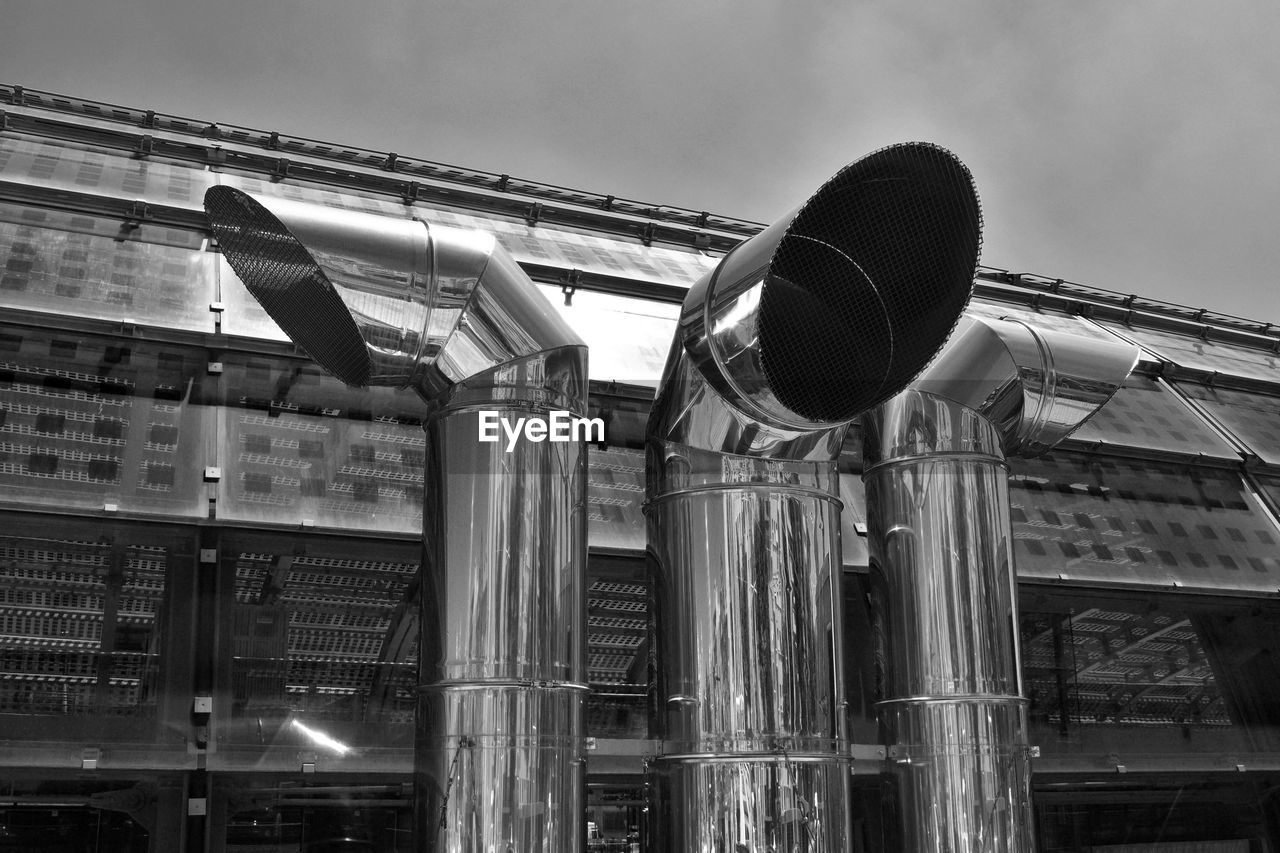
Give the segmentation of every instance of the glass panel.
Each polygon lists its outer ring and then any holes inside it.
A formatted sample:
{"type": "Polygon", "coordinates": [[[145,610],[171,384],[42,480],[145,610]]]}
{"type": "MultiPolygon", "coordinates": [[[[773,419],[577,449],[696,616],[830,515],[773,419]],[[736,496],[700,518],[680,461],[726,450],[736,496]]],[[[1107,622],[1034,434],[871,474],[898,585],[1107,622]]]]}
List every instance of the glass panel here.
{"type": "Polygon", "coordinates": [[[648,736],[649,709],[647,632],[648,628],[648,587],[643,559],[593,555],[588,560],[588,680],[591,687],[586,710],[588,735],[599,738],[644,738],[648,736]]]}
{"type": "Polygon", "coordinates": [[[0,137],[0,179],[85,193],[137,200],[191,210],[203,210],[203,193],[214,183],[212,173],[187,165],[170,164],[153,159],[131,157],[120,151],[108,149],[94,149],[69,143],[0,137]]]}
{"type": "Polygon", "coordinates": [[[426,438],[421,425],[426,406],[414,392],[347,387],[308,361],[257,358],[240,354],[228,354],[219,384],[227,404],[218,410],[221,440],[218,457],[224,473],[219,485],[218,514],[223,519],[420,534],[426,438]]]}
{"type": "Polygon", "coordinates": [[[103,766],[141,760],[172,764],[153,751],[138,752],[146,743],[181,752],[179,764],[187,762],[187,721],[190,712],[189,647],[169,620],[179,618],[166,604],[172,578],[178,570],[188,574],[194,561],[193,537],[157,530],[27,515],[4,519],[6,531],[0,538],[0,719],[7,748],[0,753],[39,752],[41,765],[81,767],[85,745],[116,744],[102,759],[103,766]]]}
{"type": "Polygon", "coordinates": [[[221,767],[250,766],[297,771],[299,750],[314,754],[318,771],[356,764],[378,765],[375,750],[411,748],[416,690],[418,616],[413,597],[419,563],[417,543],[325,543],[282,537],[242,536],[224,544],[222,571],[230,575],[234,596],[219,622],[227,628],[222,650],[221,683],[217,739],[221,767]]]}
{"type": "Polygon", "coordinates": [[[112,339],[0,325],[0,491],[0,502],[25,506],[35,504],[162,515],[203,516],[207,513],[203,476],[206,463],[207,409],[196,404],[207,361],[202,352],[126,339],[112,339]]]}
{"type": "Polygon", "coordinates": [[[219,253],[215,257],[219,301],[223,304],[221,330],[224,334],[253,339],[287,342],[291,340],[270,317],[225,260],[224,256],[219,253]]]}
{"type": "Polygon", "coordinates": [[[215,256],[201,251],[0,222],[0,305],[35,311],[206,332],[214,332],[214,318],[208,307],[215,298],[215,256]]]}
{"type": "Polygon", "coordinates": [[[1238,455],[1229,445],[1186,405],[1154,380],[1140,375],[1131,375],[1112,399],[1092,418],[1070,437],[1072,441],[1134,447],[1228,459],[1239,459],[1238,455]]]}
{"type": "Polygon", "coordinates": [[[340,189],[291,179],[265,180],[258,173],[218,172],[218,182],[222,185],[234,187],[248,193],[272,197],[278,197],[336,208],[359,211],[404,219],[412,213],[411,209],[393,197],[344,188],[340,189]]]}
{"type": "MultiPolygon", "coordinates": [[[[99,779],[19,779],[0,781],[0,850],[27,853],[149,853],[164,848],[156,831],[157,792],[155,783],[99,779]],[[155,848],[151,846],[153,833],[157,836],[155,848]]],[[[163,804],[171,809],[179,805],[171,799],[163,804]]],[[[166,780],[169,786],[181,787],[178,780],[166,780]]],[[[166,849],[177,849],[178,838],[169,838],[175,846],[166,849]]]]}
{"type": "Polygon", "coordinates": [[[1276,802],[1266,780],[1248,779],[1241,781],[1197,775],[1193,776],[1136,779],[1113,777],[1036,783],[1033,799],[1036,810],[1037,849],[1043,853],[1257,853],[1276,849],[1276,802]]]}
{"type": "Polygon", "coordinates": [[[622,449],[602,450],[593,447],[588,453],[589,465],[587,508],[589,544],[594,547],[643,552],[646,544],[645,523],[641,510],[645,489],[644,452],[640,450],[622,449]]]}
{"type": "Polygon", "coordinates": [[[0,201],[0,222],[110,238],[114,241],[125,241],[161,245],[193,250],[202,248],[206,239],[203,232],[144,223],[82,213],[40,208],[0,201]]]}
{"type": "Polygon", "coordinates": [[[1280,587],[1280,534],[1235,472],[1142,461],[1121,462],[1060,453],[1038,460],[1011,460],[1010,495],[1015,560],[1019,577],[1092,583],[1192,588],[1215,591],[1243,591],[1272,594],[1280,587]]]}
{"type": "Polygon", "coordinates": [[[1017,320],[1035,328],[1052,330],[1087,337],[1115,342],[1115,336],[1093,324],[1077,317],[1051,311],[1037,310],[1003,303],[985,302],[974,298],[968,305],[965,313],[981,317],[1017,320]]]}
{"type": "Polygon", "coordinates": [[[538,285],[548,300],[590,348],[589,372],[593,380],[657,388],[678,322],[680,306],[583,290],[575,292],[570,305],[566,305],[562,291],[551,285],[538,285]]]}
{"type": "Polygon", "coordinates": [[[1179,390],[1202,405],[1211,415],[1262,460],[1271,464],[1280,464],[1280,398],[1262,394],[1213,388],[1190,383],[1177,383],[1179,390]]]}
{"type": "Polygon", "coordinates": [[[519,261],[654,282],[691,285],[717,264],[719,259],[700,254],[656,246],[647,246],[622,239],[577,232],[542,224],[530,226],[522,222],[489,215],[425,209],[419,214],[426,222],[489,231],[519,261]]]}
{"type": "Polygon", "coordinates": [[[286,851],[312,851],[322,853],[409,853],[413,847],[411,785],[399,779],[380,780],[366,776],[327,778],[322,781],[284,778],[268,780],[252,776],[239,777],[219,775],[214,782],[213,850],[224,850],[228,853],[282,853],[286,851]]]}
{"type": "Polygon", "coordinates": [[[1111,764],[1139,764],[1143,758],[1167,754],[1274,751],[1280,742],[1280,669],[1274,662],[1273,651],[1280,646],[1280,607],[1274,602],[1146,593],[1114,596],[1024,586],[1019,608],[1025,692],[1029,700],[1032,740],[1048,756],[1092,753],[1113,756],[1111,764]]]}
{"type": "Polygon", "coordinates": [[[1114,328],[1119,334],[1132,339],[1168,361],[1190,368],[1273,382],[1280,380],[1280,356],[1265,351],[1248,349],[1223,343],[1205,341],[1198,338],[1186,337],[1162,331],[1102,323],[1109,328],[1114,328]]]}

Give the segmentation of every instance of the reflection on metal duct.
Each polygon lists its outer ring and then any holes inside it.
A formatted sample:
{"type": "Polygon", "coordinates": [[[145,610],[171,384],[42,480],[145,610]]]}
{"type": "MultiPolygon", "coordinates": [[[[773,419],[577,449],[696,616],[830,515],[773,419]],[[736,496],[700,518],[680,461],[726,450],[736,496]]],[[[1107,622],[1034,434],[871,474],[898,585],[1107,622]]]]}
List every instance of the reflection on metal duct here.
{"type": "Polygon", "coordinates": [[[585,838],[583,698],[585,685],[585,450],[581,442],[520,442],[507,454],[503,444],[477,441],[480,410],[504,417],[546,417],[554,410],[585,416],[587,387],[586,349],[524,274],[488,234],[255,197],[224,186],[208,190],[205,202],[218,243],[229,262],[277,323],[322,366],[350,384],[412,387],[433,405],[427,427],[420,693],[418,707],[416,820],[422,848],[434,851],[580,851],[585,838]]]}
{"type": "Polygon", "coordinates": [[[903,849],[915,853],[1034,850],[1026,712],[1019,662],[1016,587],[1012,559],[1006,453],[1031,455],[1047,450],[1077,428],[1111,397],[1136,363],[1139,351],[1133,347],[1029,328],[1018,322],[965,319],[939,356],[909,388],[863,417],[869,543],[880,674],[880,716],[902,802],[903,849]]]}
{"type": "Polygon", "coordinates": [[[665,851],[842,851],[847,846],[848,785],[841,672],[839,498],[835,463],[850,419],[905,387],[946,340],[970,293],[980,239],[980,213],[970,174],[950,153],[930,144],[913,143],[886,148],[843,169],[800,208],[733,251],[689,292],[647,431],[647,509],[661,753],[649,766],[649,849],[665,851]]]}

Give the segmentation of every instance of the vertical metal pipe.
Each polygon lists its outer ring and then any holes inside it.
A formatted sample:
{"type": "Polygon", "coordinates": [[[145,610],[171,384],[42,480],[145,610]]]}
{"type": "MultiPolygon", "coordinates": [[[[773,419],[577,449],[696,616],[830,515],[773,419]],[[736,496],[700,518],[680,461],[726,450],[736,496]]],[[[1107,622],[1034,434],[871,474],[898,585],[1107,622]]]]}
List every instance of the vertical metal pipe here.
{"type": "MultiPolygon", "coordinates": [[[[583,401],[532,398],[523,382],[451,394],[428,422],[420,688],[416,766],[423,849],[442,853],[528,851],[555,853],[582,850],[584,802],[583,704],[587,688],[585,680],[584,500],[586,453],[582,442],[519,441],[508,453],[503,443],[478,443],[479,411],[494,412],[514,423],[518,417],[546,417],[555,409],[583,415],[583,401]]],[[[540,374],[550,362],[541,355],[522,364],[528,374],[540,374]]]]}
{"type": "Polygon", "coordinates": [[[1016,602],[1011,550],[1007,473],[998,433],[984,417],[950,401],[910,389],[863,417],[869,546],[878,635],[883,638],[880,713],[890,751],[890,766],[901,791],[905,849],[913,853],[1033,850],[1029,752],[1017,646],[1016,602]]]}
{"type": "Polygon", "coordinates": [[[834,853],[848,848],[848,771],[841,678],[839,501],[836,462],[849,422],[898,391],[929,361],[952,329],[969,294],[980,241],[980,213],[970,174],[950,153],[931,145],[914,143],[883,149],[844,168],[798,209],[729,253],[717,268],[690,289],[647,430],[647,515],[658,675],[660,753],[649,766],[651,840],[656,851],[834,853]]]}
{"type": "Polygon", "coordinates": [[[662,647],[658,676],[662,751],[650,767],[652,848],[664,851],[833,851],[846,849],[848,767],[843,755],[843,699],[840,681],[838,586],[840,577],[839,512],[834,464],[771,461],[719,455],[665,442],[650,446],[652,469],[659,472],[648,502],[652,569],[662,647]]]}
{"type": "Polygon", "coordinates": [[[940,354],[907,389],[863,416],[864,472],[880,680],[880,718],[902,802],[903,829],[908,853],[956,853],[1035,850],[1026,703],[1022,689],[1006,453],[1036,454],[1049,449],[1081,425],[1112,396],[1137,361],[1137,348],[1102,343],[1007,322],[965,320],[940,354]]]}
{"type": "Polygon", "coordinates": [[[581,440],[494,442],[480,441],[480,412],[507,419],[586,416],[587,350],[491,235],[247,195],[221,186],[205,194],[211,225],[229,262],[277,323],[322,366],[349,384],[410,387],[432,405],[425,476],[424,537],[415,809],[421,847],[450,853],[575,852],[585,843],[583,701],[585,685],[585,447],[581,440]]]}

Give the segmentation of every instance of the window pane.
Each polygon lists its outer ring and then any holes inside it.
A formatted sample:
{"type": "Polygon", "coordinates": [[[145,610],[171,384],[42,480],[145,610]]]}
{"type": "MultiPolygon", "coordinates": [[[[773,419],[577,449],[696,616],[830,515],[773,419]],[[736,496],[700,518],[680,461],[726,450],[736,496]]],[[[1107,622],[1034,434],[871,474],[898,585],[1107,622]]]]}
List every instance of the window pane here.
{"type": "Polygon", "coordinates": [[[4,719],[6,752],[39,754],[39,765],[80,767],[85,746],[114,745],[99,756],[103,770],[144,760],[156,766],[194,766],[188,754],[185,721],[189,718],[192,688],[189,679],[189,635],[173,629],[184,614],[183,578],[189,576],[195,561],[193,536],[171,528],[15,514],[4,518],[0,544],[0,718],[4,719]],[[179,609],[172,609],[171,597],[176,596],[179,609]]]}
{"type": "Polygon", "coordinates": [[[1228,459],[1239,459],[1238,454],[1187,406],[1153,379],[1132,374],[1112,399],[1092,418],[1071,436],[1071,440],[1088,443],[1099,442],[1124,447],[1135,447],[1228,459]]]}
{"type": "Polygon", "coordinates": [[[1115,342],[1115,336],[1093,324],[1080,318],[1056,312],[1031,309],[1003,303],[985,302],[974,298],[965,310],[967,314],[983,317],[1016,320],[1038,329],[1047,329],[1087,337],[1115,342]]]}
{"type": "Polygon", "coordinates": [[[0,502],[128,511],[160,515],[204,516],[207,512],[203,481],[208,410],[196,402],[207,362],[203,352],[158,344],[14,327],[0,327],[0,491],[0,502]]]}
{"type": "Polygon", "coordinates": [[[1010,494],[1015,560],[1019,577],[1088,583],[1117,584],[1273,593],[1280,587],[1280,535],[1235,472],[1140,461],[1123,462],[1059,453],[1038,460],[1011,460],[1010,494]]]}
{"type": "Polygon", "coordinates": [[[291,525],[309,523],[318,526],[419,534],[421,530],[425,437],[422,426],[426,406],[414,392],[348,387],[305,360],[281,361],[229,353],[219,383],[228,405],[218,408],[221,441],[218,456],[224,474],[219,485],[218,513],[221,518],[291,525]]]}
{"type": "Polygon", "coordinates": [[[370,213],[404,219],[411,213],[411,209],[393,197],[348,189],[338,189],[322,185],[309,183],[288,178],[277,180],[264,180],[259,173],[224,172],[218,173],[218,184],[234,187],[248,193],[270,197],[276,197],[330,207],[370,213]]]}
{"type": "Polygon", "coordinates": [[[640,552],[645,549],[645,523],[641,510],[644,494],[644,452],[639,450],[619,449],[600,450],[592,447],[588,454],[589,469],[587,503],[589,542],[592,546],[640,552]]]}
{"type": "Polygon", "coordinates": [[[1179,383],[1178,387],[1186,395],[1197,400],[1224,426],[1261,459],[1272,464],[1280,464],[1280,398],[1258,393],[1251,393],[1207,387],[1191,383],[1179,383]]]}
{"type": "Polygon", "coordinates": [[[613,382],[657,388],[674,335],[680,306],[583,290],[574,293],[570,305],[566,305],[563,293],[557,286],[538,285],[546,299],[590,348],[589,369],[591,379],[602,382],[613,382]]]}
{"type": "Polygon", "coordinates": [[[1280,376],[1280,357],[1273,353],[1177,335],[1163,331],[1101,323],[1106,327],[1115,329],[1119,334],[1132,339],[1168,361],[1190,368],[1273,382],[1280,376]]]}
{"type": "Polygon", "coordinates": [[[519,261],[652,282],[691,285],[718,263],[719,259],[702,254],[658,246],[644,246],[639,241],[572,231],[545,224],[530,226],[521,221],[485,214],[423,209],[418,216],[428,222],[491,232],[506,250],[519,261]]]}
{"type": "Polygon", "coordinates": [[[317,770],[335,769],[354,761],[371,761],[367,749],[406,750],[412,746],[419,614],[411,598],[419,563],[418,546],[411,542],[306,543],[282,536],[239,534],[224,543],[222,569],[234,589],[234,601],[219,622],[228,627],[223,659],[220,707],[229,710],[217,721],[222,767],[242,765],[296,771],[298,750],[305,749],[317,755],[317,770]]]}
{"type": "Polygon", "coordinates": [[[203,210],[203,192],[214,183],[213,173],[187,165],[166,163],[154,159],[130,157],[123,152],[107,149],[96,149],[69,143],[0,137],[0,179],[90,194],[137,200],[191,210],[203,210]]]}
{"type": "Polygon", "coordinates": [[[215,330],[210,305],[215,299],[215,256],[196,250],[0,222],[0,305],[36,311],[207,332],[215,330]]]}

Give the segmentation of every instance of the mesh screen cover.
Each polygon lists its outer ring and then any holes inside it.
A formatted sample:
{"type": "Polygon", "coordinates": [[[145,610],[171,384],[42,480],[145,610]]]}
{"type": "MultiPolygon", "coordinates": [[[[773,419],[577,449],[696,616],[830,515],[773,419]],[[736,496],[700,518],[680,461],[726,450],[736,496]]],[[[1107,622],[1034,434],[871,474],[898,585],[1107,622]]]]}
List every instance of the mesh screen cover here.
{"type": "Polygon", "coordinates": [[[215,236],[229,264],[278,325],[319,364],[351,386],[367,385],[372,369],[369,353],[350,312],[313,258],[278,218],[243,192],[228,187],[214,187],[206,193],[205,204],[215,236]]]}
{"type": "Polygon", "coordinates": [[[907,143],[878,151],[842,170],[800,209],[774,255],[762,295],[759,325],[762,364],[771,387],[781,403],[810,420],[836,421],[852,418],[904,388],[934,356],[950,333],[970,295],[980,247],[981,212],[970,172],[949,151],[927,143],[907,143]]]}

